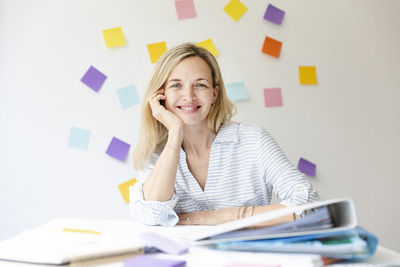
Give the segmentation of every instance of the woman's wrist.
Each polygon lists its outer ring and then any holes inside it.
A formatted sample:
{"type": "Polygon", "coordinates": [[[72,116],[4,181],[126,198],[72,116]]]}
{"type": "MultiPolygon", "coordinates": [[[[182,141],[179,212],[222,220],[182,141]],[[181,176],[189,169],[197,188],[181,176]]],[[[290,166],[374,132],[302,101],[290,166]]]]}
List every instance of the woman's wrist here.
{"type": "Polygon", "coordinates": [[[171,128],[173,129],[169,130],[167,144],[169,146],[171,146],[175,148],[179,151],[183,141],[183,128],[181,127],[177,127],[175,128],[171,128]]]}

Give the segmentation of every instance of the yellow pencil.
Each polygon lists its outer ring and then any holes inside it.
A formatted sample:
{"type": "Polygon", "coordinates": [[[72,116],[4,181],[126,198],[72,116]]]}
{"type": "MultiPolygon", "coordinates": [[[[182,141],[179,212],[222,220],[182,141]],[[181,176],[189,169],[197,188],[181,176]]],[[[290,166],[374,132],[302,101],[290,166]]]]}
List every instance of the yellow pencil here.
{"type": "Polygon", "coordinates": [[[95,234],[99,235],[102,233],[100,232],[91,230],[81,229],[65,228],[61,229],[65,232],[71,232],[80,233],[95,234]]]}

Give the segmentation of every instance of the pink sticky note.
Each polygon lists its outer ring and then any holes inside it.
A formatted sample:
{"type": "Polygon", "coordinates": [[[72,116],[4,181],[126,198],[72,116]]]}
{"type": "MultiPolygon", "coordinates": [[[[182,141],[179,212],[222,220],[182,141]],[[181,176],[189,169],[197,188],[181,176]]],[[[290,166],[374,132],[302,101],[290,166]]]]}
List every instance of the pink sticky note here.
{"type": "Polygon", "coordinates": [[[184,19],[193,18],[197,17],[197,16],[193,0],[175,0],[175,5],[177,13],[179,19],[184,19]]]}
{"type": "Polygon", "coordinates": [[[268,107],[275,107],[282,106],[282,95],[281,88],[265,88],[264,90],[264,94],[265,106],[268,107]]]}

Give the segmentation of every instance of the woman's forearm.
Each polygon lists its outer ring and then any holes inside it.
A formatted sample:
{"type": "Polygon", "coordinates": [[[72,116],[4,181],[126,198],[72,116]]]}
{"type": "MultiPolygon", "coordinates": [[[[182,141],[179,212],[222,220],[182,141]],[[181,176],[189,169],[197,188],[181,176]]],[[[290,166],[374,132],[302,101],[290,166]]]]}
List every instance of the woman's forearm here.
{"type": "Polygon", "coordinates": [[[169,135],[168,140],[156,163],[149,176],[148,176],[143,184],[143,195],[145,200],[162,201],[167,201],[171,199],[173,195],[177,169],[180,153],[180,149],[182,141],[182,134],[178,131],[170,131],[169,135]]]}
{"type": "MultiPolygon", "coordinates": [[[[252,211],[252,207],[248,207],[246,211],[246,217],[252,216],[270,211],[286,207],[286,206],[279,204],[270,204],[272,205],[254,207],[252,211]],[[253,211],[253,214],[249,214],[249,213],[253,211]]],[[[255,225],[254,227],[263,227],[270,226],[281,223],[286,222],[293,221],[296,217],[295,213],[281,217],[265,222],[260,223],[255,225]]]]}
{"type": "MultiPolygon", "coordinates": [[[[261,206],[237,207],[227,208],[216,210],[198,211],[190,213],[184,213],[179,215],[180,220],[179,220],[178,224],[185,224],[208,225],[214,225],[231,221],[245,218],[270,211],[286,207],[286,206],[279,204],[270,204],[272,205],[261,206]]],[[[253,227],[265,227],[284,222],[288,222],[293,220],[298,216],[294,214],[290,214],[267,222],[259,223],[253,227]]]]}

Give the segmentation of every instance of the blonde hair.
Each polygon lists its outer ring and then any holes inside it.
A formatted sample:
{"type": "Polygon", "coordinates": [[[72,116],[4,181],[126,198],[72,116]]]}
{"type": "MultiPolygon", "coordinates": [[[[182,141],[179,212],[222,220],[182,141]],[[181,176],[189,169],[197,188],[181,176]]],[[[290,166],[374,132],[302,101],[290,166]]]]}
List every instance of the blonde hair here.
{"type": "Polygon", "coordinates": [[[153,117],[151,108],[148,101],[155,92],[163,87],[171,72],[183,59],[190,57],[200,57],[207,63],[211,70],[213,87],[219,86],[219,92],[216,100],[211,108],[207,118],[207,125],[210,131],[217,133],[221,125],[228,123],[237,109],[228,98],[226,92],[220,69],[216,60],[212,54],[207,50],[190,43],[184,43],[173,48],[164,53],[162,57],[157,62],[153,73],[143,98],[140,130],[139,139],[133,155],[133,165],[136,170],[142,170],[147,160],[155,153],[159,153],[166,144],[168,135],[168,131],[165,126],[153,117]]]}

